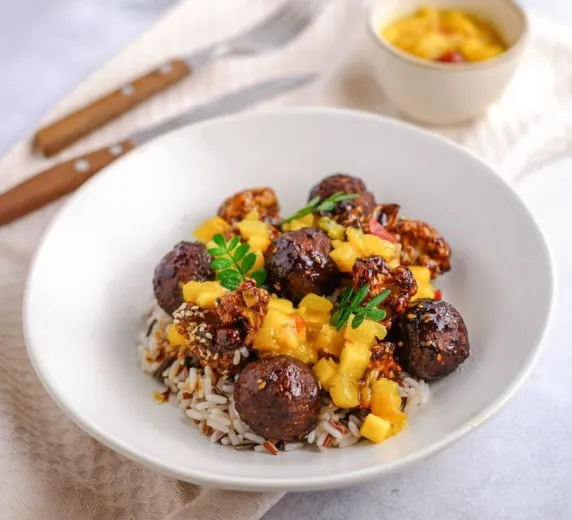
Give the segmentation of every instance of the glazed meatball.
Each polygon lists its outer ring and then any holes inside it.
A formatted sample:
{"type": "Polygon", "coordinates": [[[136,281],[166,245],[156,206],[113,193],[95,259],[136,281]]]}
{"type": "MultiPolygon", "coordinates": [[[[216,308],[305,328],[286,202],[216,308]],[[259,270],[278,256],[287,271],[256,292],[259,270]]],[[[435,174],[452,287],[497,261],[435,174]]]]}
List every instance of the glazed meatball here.
{"type": "Polygon", "coordinates": [[[427,380],[437,379],[448,375],[467,359],[470,349],[467,329],[461,315],[453,306],[446,302],[429,299],[421,299],[414,303],[404,315],[400,316],[398,323],[402,338],[398,343],[397,355],[404,368],[414,376],[427,380]]]}
{"type": "Polygon", "coordinates": [[[318,381],[308,366],[298,359],[288,356],[277,356],[248,364],[240,374],[235,386],[235,403],[237,411],[242,420],[257,434],[268,440],[290,442],[300,440],[315,428],[320,408],[319,387],[318,381]]]}
{"type": "Polygon", "coordinates": [[[250,212],[257,210],[261,220],[273,226],[277,226],[280,220],[279,211],[279,204],[275,193],[271,188],[265,187],[242,191],[225,200],[218,211],[218,215],[230,224],[234,224],[242,219],[250,212]]]}
{"type": "Polygon", "coordinates": [[[153,281],[154,294],[160,307],[170,315],[183,303],[181,285],[189,281],[205,281],[214,279],[214,273],[209,266],[213,258],[208,254],[204,245],[198,242],[180,242],[168,253],[162,259],[155,269],[153,281]]]}
{"type": "Polygon", "coordinates": [[[381,322],[389,329],[396,314],[402,313],[407,309],[410,299],[417,291],[417,284],[411,272],[408,268],[401,266],[393,268],[384,260],[376,255],[366,258],[357,258],[352,273],[354,288],[356,292],[364,285],[368,283],[370,290],[363,303],[366,303],[377,295],[386,290],[391,290],[389,295],[379,306],[386,311],[387,317],[381,322]]]}
{"type": "Polygon", "coordinates": [[[332,248],[330,238],[322,231],[315,228],[305,228],[285,233],[273,241],[266,254],[266,268],[268,272],[268,283],[277,291],[283,294],[296,303],[309,293],[315,293],[319,295],[327,295],[332,293],[337,285],[340,275],[335,264],[331,259],[329,254],[332,248]]]}
{"type": "Polygon", "coordinates": [[[335,174],[324,179],[317,185],[313,187],[310,193],[309,200],[318,197],[323,200],[339,192],[347,194],[356,194],[360,196],[355,199],[338,202],[332,211],[320,212],[319,215],[329,217],[333,219],[344,226],[361,227],[364,216],[372,214],[375,204],[375,200],[373,194],[368,191],[363,181],[358,178],[343,174],[335,174]]]}

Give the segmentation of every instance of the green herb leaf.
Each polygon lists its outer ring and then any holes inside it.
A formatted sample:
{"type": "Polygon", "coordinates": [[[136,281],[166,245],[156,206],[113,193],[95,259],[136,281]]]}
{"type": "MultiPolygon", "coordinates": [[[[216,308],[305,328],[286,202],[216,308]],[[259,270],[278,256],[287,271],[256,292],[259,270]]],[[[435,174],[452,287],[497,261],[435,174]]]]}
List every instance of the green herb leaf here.
{"type": "Polygon", "coordinates": [[[379,294],[372,299],[365,307],[367,310],[372,309],[378,307],[380,303],[381,303],[391,294],[391,290],[385,290],[379,294]]]}
{"type": "Polygon", "coordinates": [[[245,256],[242,262],[241,268],[243,273],[247,273],[253,268],[256,261],[257,257],[255,253],[249,253],[249,254],[245,256]]]}
{"type": "Polygon", "coordinates": [[[251,274],[251,276],[256,282],[258,287],[262,286],[266,280],[267,276],[267,271],[264,269],[258,269],[251,274]]]}
{"type": "Polygon", "coordinates": [[[369,291],[369,284],[365,284],[357,292],[352,300],[351,305],[352,308],[357,308],[365,298],[367,295],[369,291]]]}
{"type": "Polygon", "coordinates": [[[349,300],[352,295],[353,290],[352,287],[348,287],[342,294],[339,301],[339,305],[342,306],[346,304],[349,300]]]}
{"type": "Polygon", "coordinates": [[[217,278],[221,283],[224,287],[230,290],[236,290],[239,285],[243,280],[240,274],[236,271],[232,269],[228,269],[218,273],[217,278]]]}
{"type": "Polygon", "coordinates": [[[285,224],[317,211],[332,211],[334,208],[336,203],[357,198],[360,196],[356,194],[345,194],[342,192],[338,192],[322,201],[320,197],[315,197],[308,202],[308,204],[293,215],[281,221],[280,225],[285,224]]]}
{"type": "Polygon", "coordinates": [[[366,314],[362,313],[354,317],[351,324],[352,329],[356,329],[363,323],[366,318],[366,314]]]}
{"type": "Polygon", "coordinates": [[[243,259],[250,248],[249,244],[245,243],[242,243],[234,250],[233,257],[236,262],[237,262],[243,259]]]}
{"type": "Polygon", "coordinates": [[[220,248],[212,248],[207,250],[207,251],[212,257],[222,256],[226,254],[226,250],[222,248],[218,247],[220,248]]]}
{"type": "Polygon", "coordinates": [[[229,258],[222,257],[216,259],[212,261],[210,265],[211,269],[216,270],[221,270],[226,269],[233,265],[233,261],[229,258]]]}
{"type": "Polygon", "coordinates": [[[213,238],[214,243],[219,247],[225,250],[226,250],[226,240],[225,240],[223,235],[221,234],[215,234],[213,238]]]}
{"type": "Polygon", "coordinates": [[[352,315],[351,327],[355,329],[361,325],[366,319],[370,319],[374,321],[380,321],[386,318],[386,312],[382,309],[376,307],[390,294],[390,290],[385,290],[365,305],[361,305],[369,291],[369,285],[365,283],[354,295],[352,287],[345,290],[338,303],[338,307],[332,315],[330,323],[339,331],[348,323],[352,315]]]}
{"type": "Polygon", "coordinates": [[[237,247],[240,242],[240,236],[236,235],[229,241],[226,247],[229,252],[233,250],[237,247]]]}
{"type": "Polygon", "coordinates": [[[377,309],[371,309],[368,313],[368,318],[374,321],[380,321],[386,318],[386,311],[382,310],[384,309],[379,309],[375,308],[377,309]]]}

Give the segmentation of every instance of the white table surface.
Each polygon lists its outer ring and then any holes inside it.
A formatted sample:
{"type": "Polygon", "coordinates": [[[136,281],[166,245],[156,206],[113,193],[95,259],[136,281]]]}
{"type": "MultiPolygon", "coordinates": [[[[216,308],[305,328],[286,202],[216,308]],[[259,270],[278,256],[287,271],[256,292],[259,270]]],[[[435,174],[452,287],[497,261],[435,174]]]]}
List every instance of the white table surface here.
{"type": "MultiPolygon", "coordinates": [[[[403,472],[357,488],[318,493],[289,494],[264,516],[265,520],[283,520],[297,518],[328,519],[427,519],[562,520],[571,518],[572,492],[572,395],[569,390],[572,379],[572,354],[567,333],[572,330],[572,236],[561,223],[570,221],[569,194],[572,190],[572,160],[555,164],[530,177],[521,188],[550,240],[556,261],[560,287],[556,311],[541,360],[524,387],[500,414],[472,435],[435,457],[403,472]]],[[[19,139],[34,129],[38,120],[56,101],[153,22],[174,0],[4,0],[0,5],[0,155],[19,139]]],[[[522,4],[572,24],[572,3],[568,0],[521,0],[522,4]]]]}

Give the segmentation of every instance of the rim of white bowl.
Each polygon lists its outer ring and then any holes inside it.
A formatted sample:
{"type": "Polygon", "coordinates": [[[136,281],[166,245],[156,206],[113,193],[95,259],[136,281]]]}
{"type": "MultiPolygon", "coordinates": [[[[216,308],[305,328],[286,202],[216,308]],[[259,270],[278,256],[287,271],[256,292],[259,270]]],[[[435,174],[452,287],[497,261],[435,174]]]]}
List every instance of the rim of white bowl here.
{"type": "MultiPolygon", "coordinates": [[[[472,70],[480,70],[493,68],[510,59],[515,58],[522,53],[529,38],[530,29],[530,25],[528,17],[524,9],[517,3],[513,0],[504,0],[514,11],[521,18],[522,26],[522,31],[515,43],[502,53],[492,58],[478,62],[448,63],[437,62],[417,57],[402,50],[392,44],[383,37],[379,28],[375,27],[373,14],[376,7],[377,1],[373,0],[367,8],[367,18],[368,32],[381,47],[395,56],[414,65],[435,70],[439,70],[444,72],[455,73],[472,70]]],[[[425,3],[420,1],[418,7],[422,7],[425,3]]]]}
{"type": "MultiPolygon", "coordinates": [[[[319,107],[302,107],[251,113],[247,112],[213,119],[179,128],[145,144],[126,155],[135,154],[170,139],[179,132],[185,132],[189,126],[206,126],[224,124],[228,120],[281,117],[304,114],[319,114],[325,117],[345,117],[381,121],[385,124],[405,129],[409,132],[424,134],[427,138],[449,146],[479,162],[483,167],[483,173],[512,192],[531,220],[544,246],[543,254],[549,267],[548,277],[550,282],[549,304],[546,308],[542,326],[534,339],[535,348],[524,362],[522,370],[518,375],[495,400],[464,424],[429,446],[393,461],[373,467],[320,477],[275,478],[271,480],[263,477],[234,477],[197,471],[180,465],[168,464],[158,458],[136,450],[125,441],[108,434],[99,427],[96,422],[84,417],[68,405],[65,395],[57,393],[42,369],[44,357],[38,354],[41,349],[31,341],[30,329],[32,320],[29,310],[31,289],[34,282],[37,261],[45,243],[53,230],[66,215],[72,206],[72,202],[83,196],[92,184],[99,182],[102,177],[113,174],[113,170],[106,168],[83,185],[58,212],[46,228],[30,266],[25,288],[22,308],[23,330],[27,351],[35,372],[50,396],[65,414],[81,428],[98,441],[119,453],[161,474],[197,484],[246,491],[312,491],[335,488],[358,484],[390,473],[436,454],[448,446],[453,444],[482,425],[499,411],[521,386],[530,373],[542,350],[542,343],[552,317],[555,299],[555,271],[553,259],[544,233],[520,196],[505,179],[496,174],[492,167],[468,149],[436,134],[402,121],[357,110],[319,107]]],[[[124,155],[115,162],[126,160],[124,155]]]]}

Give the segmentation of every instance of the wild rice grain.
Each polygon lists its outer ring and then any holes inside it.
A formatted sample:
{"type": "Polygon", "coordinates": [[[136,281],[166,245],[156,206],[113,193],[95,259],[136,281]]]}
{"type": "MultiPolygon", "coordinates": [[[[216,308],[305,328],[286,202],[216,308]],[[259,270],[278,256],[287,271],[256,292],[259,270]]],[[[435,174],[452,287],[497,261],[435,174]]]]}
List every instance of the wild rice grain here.
{"type": "Polygon", "coordinates": [[[223,432],[227,434],[229,433],[229,428],[217,420],[215,420],[211,417],[211,418],[207,419],[206,424],[215,430],[217,430],[223,432]]]}
{"type": "Polygon", "coordinates": [[[285,444],[284,449],[286,452],[298,450],[302,448],[303,448],[304,444],[300,442],[301,443],[289,443],[285,444]]]}
{"type": "Polygon", "coordinates": [[[265,439],[253,433],[247,432],[245,434],[244,432],[244,437],[249,440],[250,440],[259,444],[263,444],[265,441],[265,439]]]}
{"type": "Polygon", "coordinates": [[[218,422],[223,425],[228,426],[232,425],[230,419],[217,415],[215,415],[211,413],[209,417],[209,419],[211,419],[214,421],[218,422]]]}
{"type": "Polygon", "coordinates": [[[351,421],[351,415],[350,417],[350,421],[348,421],[348,427],[350,431],[355,437],[359,438],[361,435],[358,427],[355,422],[351,421]]]}
{"type": "Polygon", "coordinates": [[[316,436],[316,429],[313,429],[307,436],[307,441],[309,444],[313,444],[316,436]]]}
{"type": "Polygon", "coordinates": [[[342,433],[335,428],[328,422],[324,422],[322,425],[325,430],[331,435],[337,439],[341,439],[343,437],[342,433]]]}
{"type": "Polygon", "coordinates": [[[239,444],[240,441],[239,441],[238,437],[235,432],[231,429],[229,429],[229,433],[228,436],[230,440],[230,442],[234,445],[239,444]]]}
{"type": "Polygon", "coordinates": [[[212,393],[206,396],[207,401],[212,402],[218,404],[226,404],[227,402],[227,398],[213,393],[212,393]]]}
{"type": "Polygon", "coordinates": [[[203,401],[196,404],[195,407],[196,410],[205,410],[211,407],[211,403],[207,401],[203,401]]]}
{"type": "Polygon", "coordinates": [[[223,433],[219,431],[216,431],[211,435],[210,440],[211,443],[215,443],[219,441],[222,437],[224,435],[223,433]]]}
{"type": "Polygon", "coordinates": [[[229,445],[231,441],[230,442],[228,435],[227,437],[223,437],[220,442],[221,442],[222,445],[229,445]]]}
{"type": "Polygon", "coordinates": [[[186,415],[190,418],[198,421],[202,421],[204,418],[202,414],[196,410],[194,409],[190,409],[186,410],[186,415]]]}
{"type": "Polygon", "coordinates": [[[245,429],[241,420],[239,419],[234,419],[233,421],[233,425],[235,429],[239,434],[243,435],[246,433],[246,429],[245,429]]]}

